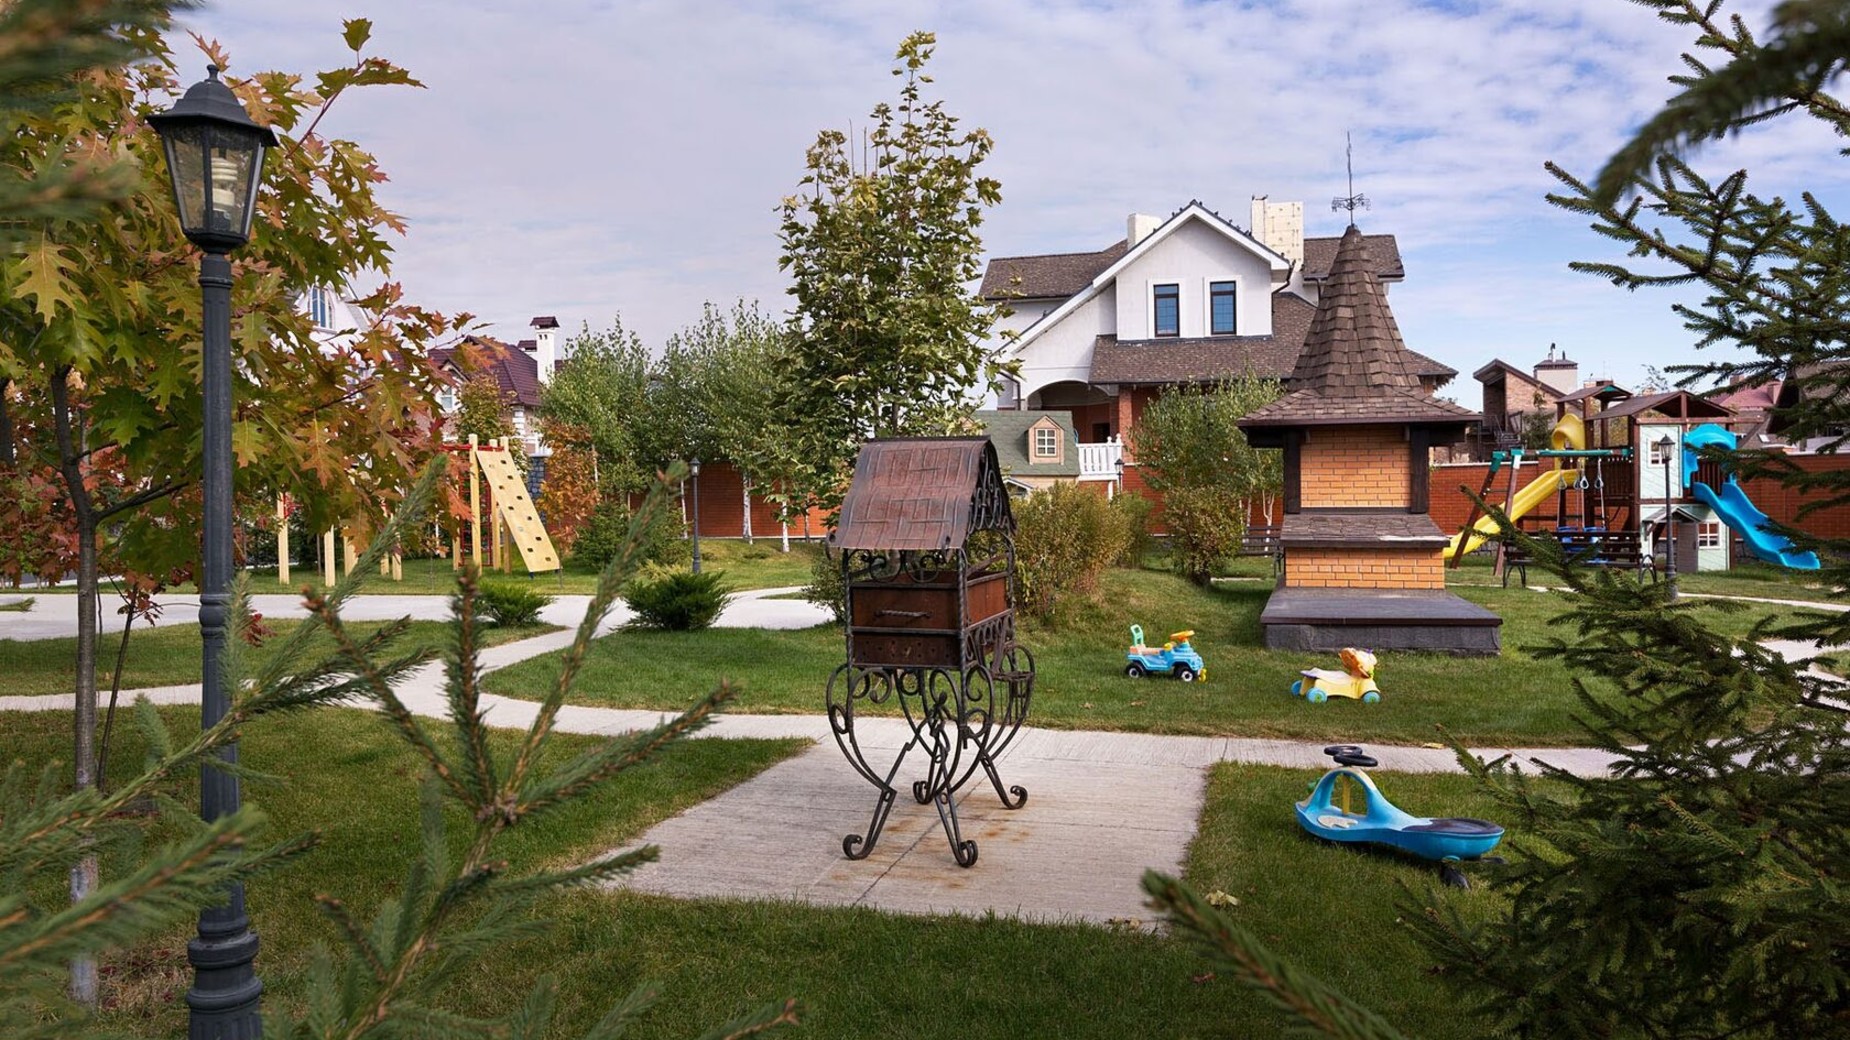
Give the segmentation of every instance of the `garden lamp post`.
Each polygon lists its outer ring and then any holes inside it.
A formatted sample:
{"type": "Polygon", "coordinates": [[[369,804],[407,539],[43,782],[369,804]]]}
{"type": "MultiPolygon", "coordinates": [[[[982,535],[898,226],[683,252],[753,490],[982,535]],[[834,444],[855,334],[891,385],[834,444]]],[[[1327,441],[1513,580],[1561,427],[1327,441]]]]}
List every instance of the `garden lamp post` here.
{"type": "Polygon", "coordinates": [[[700,533],[699,504],[700,500],[698,479],[700,474],[701,463],[697,456],[690,460],[690,471],[693,485],[692,502],[692,528],[691,532],[692,556],[691,568],[693,573],[697,574],[701,572],[700,533]]]}
{"type": "Polygon", "coordinates": [[[1115,462],[1115,471],[1116,477],[1113,487],[1113,499],[1117,495],[1122,494],[1124,490],[1124,477],[1126,464],[1121,450],[1119,455],[1115,462]]]}
{"type": "MultiPolygon", "coordinates": [[[[209,729],[228,711],[229,698],[220,669],[225,642],[232,558],[232,408],[230,318],[231,268],[226,254],[248,241],[265,151],[278,143],[272,131],[253,122],[230,89],[217,78],[219,69],[208,65],[208,78],[193,85],[171,109],[148,118],[162,140],[182,231],[203,253],[199,281],[202,290],[203,524],[199,614],[203,645],[202,726],[209,729]]],[[[185,999],[189,1007],[189,1040],[244,1040],[261,1036],[260,999],[263,987],[253,968],[259,938],[250,930],[241,883],[229,884],[224,904],[204,910],[187,954],[196,974],[185,999]]],[[[239,810],[240,792],[237,776],[206,764],[201,773],[201,816],[210,821],[239,810]]],[[[225,762],[236,762],[235,744],[221,752],[225,762]]]]}
{"type": "Polygon", "coordinates": [[[1655,443],[1664,468],[1665,492],[1665,536],[1666,552],[1665,575],[1668,599],[1674,602],[1677,598],[1676,571],[1676,550],[1675,495],[1672,480],[1672,459],[1676,442],[1668,434],[1655,443]]]}

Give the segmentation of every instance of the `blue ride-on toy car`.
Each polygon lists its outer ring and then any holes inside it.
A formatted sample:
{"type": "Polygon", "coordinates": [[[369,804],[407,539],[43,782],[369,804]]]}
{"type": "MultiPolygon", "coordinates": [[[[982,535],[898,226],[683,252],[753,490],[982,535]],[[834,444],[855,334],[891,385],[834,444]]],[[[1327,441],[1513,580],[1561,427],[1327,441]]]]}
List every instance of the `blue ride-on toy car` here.
{"type": "Polygon", "coordinates": [[[1172,675],[1184,683],[1206,678],[1206,667],[1202,656],[1188,643],[1194,633],[1191,629],[1172,633],[1163,647],[1148,647],[1144,645],[1144,634],[1140,625],[1131,625],[1133,644],[1126,653],[1125,674],[1132,678],[1141,678],[1150,674],[1172,675]]]}

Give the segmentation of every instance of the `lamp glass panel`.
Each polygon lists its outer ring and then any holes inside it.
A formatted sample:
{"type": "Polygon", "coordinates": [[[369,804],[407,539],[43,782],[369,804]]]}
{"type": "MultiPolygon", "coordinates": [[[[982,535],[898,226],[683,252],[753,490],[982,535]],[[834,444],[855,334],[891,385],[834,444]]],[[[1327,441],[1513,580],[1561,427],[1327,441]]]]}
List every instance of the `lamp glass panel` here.
{"type": "Polygon", "coordinates": [[[209,129],[197,124],[169,126],[163,130],[162,137],[180,221],[184,230],[190,234],[204,227],[206,180],[206,152],[209,129]]]}
{"type": "Polygon", "coordinates": [[[207,168],[206,208],[207,228],[213,234],[244,237],[248,234],[247,205],[252,187],[257,145],[249,135],[216,128],[210,132],[207,168]]]}

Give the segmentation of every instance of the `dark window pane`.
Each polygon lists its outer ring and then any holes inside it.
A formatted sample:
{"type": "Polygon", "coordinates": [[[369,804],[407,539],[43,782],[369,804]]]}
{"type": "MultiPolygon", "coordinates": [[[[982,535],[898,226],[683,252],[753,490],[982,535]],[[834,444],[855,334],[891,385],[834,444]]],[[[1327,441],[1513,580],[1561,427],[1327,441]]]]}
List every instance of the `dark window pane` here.
{"type": "Polygon", "coordinates": [[[1154,334],[1159,337],[1171,336],[1179,336],[1179,286],[1174,283],[1154,286],[1154,334]]]}
{"type": "Polygon", "coordinates": [[[1210,333],[1214,335],[1233,335],[1236,331],[1236,307],[1235,282],[1215,282],[1210,284],[1211,326],[1210,333]]]}

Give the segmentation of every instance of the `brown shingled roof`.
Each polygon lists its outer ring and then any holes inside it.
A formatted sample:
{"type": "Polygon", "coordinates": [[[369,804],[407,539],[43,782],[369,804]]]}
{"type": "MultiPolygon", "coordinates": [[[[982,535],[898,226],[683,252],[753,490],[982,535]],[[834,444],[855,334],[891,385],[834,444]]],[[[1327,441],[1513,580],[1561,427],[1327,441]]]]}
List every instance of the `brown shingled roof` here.
{"type": "Polygon", "coordinates": [[[988,263],[979,293],[986,300],[1069,297],[1082,291],[1101,273],[1128,252],[1127,242],[1122,240],[1097,252],[994,258],[988,263]]]}
{"type": "Polygon", "coordinates": [[[1423,390],[1416,361],[1404,345],[1373,264],[1366,238],[1351,224],[1341,242],[1304,345],[1291,376],[1292,392],[1243,418],[1241,426],[1291,426],[1309,424],[1377,422],[1414,422],[1463,423],[1479,416],[1459,405],[1430,398],[1423,390]]]}
{"type": "MultiPolygon", "coordinates": [[[[1206,382],[1249,374],[1263,378],[1288,379],[1293,373],[1315,313],[1315,307],[1293,293],[1273,294],[1273,334],[1266,336],[1175,338],[1122,341],[1108,335],[1096,338],[1089,380],[1093,384],[1154,385],[1206,382]]],[[[1457,374],[1453,368],[1409,350],[1417,373],[1442,383],[1457,374]]]]}
{"type": "MultiPolygon", "coordinates": [[[[534,355],[487,336],[465,336],[463,341],[472,347],[481,367],[464,373],[466,378],[486,369],[495,378],[505,398],[510,402],[529,408],[537,408],[540,400],[540,386],[537,360],[534,355]]],[[[463,366],[454,359],[459,350],[448,348],[435,348],[430,353],[430,357],[440,368],[449,365],[461,370],[463,366]]]]}
{"type": "Polygon", "coordinates": [[[827,540],[834,548],[886,550],[940,550],[961,548],[979,523],[1012,529],[1013,524],[994,446],[987,437],[970,438],[895,438],[865,442],[857,458],[853,479],[842,504],[837,527],[827,540]],[[980,500],[986,516],[978,517],[980,500]]]}
{"type": "MultiPolygon", "coordinates": [[[[1389,280],[1404,280],[1404,267],[1395,236],[1390,234],[1362,236],[1370,254],[1372,270],[1378,278],[1389,280]]],[[[1307,237],[1304,241],[1303,277],[1307,281],[1316,282],[1328,279],[1343,237],[1307,237]]]]}

